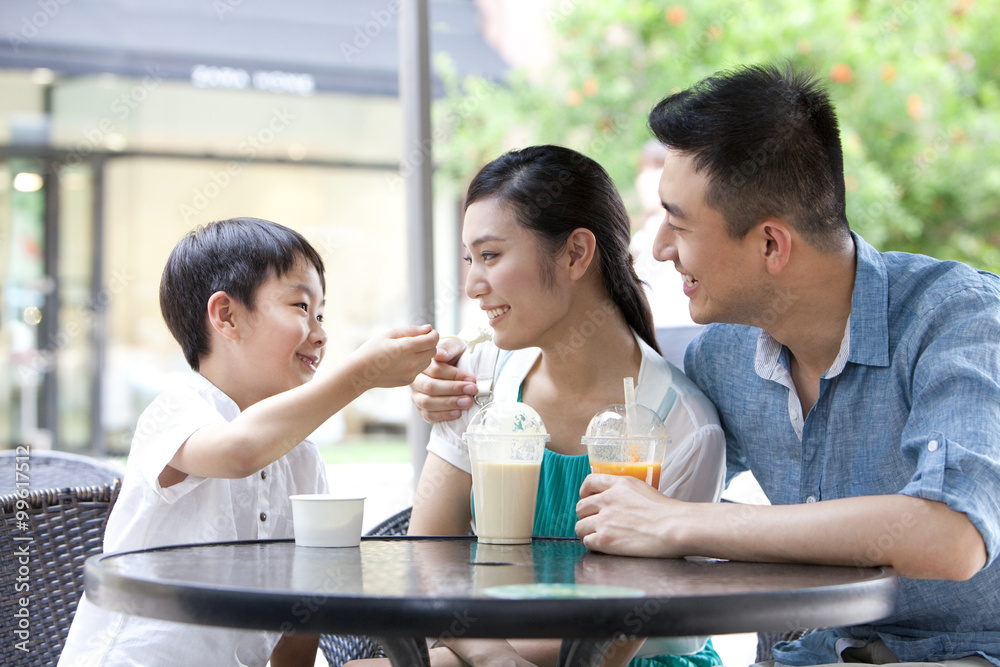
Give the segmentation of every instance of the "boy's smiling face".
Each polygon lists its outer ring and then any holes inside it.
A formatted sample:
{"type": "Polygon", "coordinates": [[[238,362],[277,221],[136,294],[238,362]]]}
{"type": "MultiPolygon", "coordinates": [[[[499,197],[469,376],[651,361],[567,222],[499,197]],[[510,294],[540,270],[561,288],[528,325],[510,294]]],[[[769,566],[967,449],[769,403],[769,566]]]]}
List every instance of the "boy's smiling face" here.
{"type": "Polygon", "coordinates": [[[244,311],[241,335],[241,355],[247,365],[247,376],[254,386],[246,388],[256,401],[304,384],[312,378],[324,354],[327,337],[322,326],[324,303],[323,289],[316,268],[304,259],[300,259],[291,270],[281,276],[273,275],[261,285],[257,292],[255,308],[252,312],[244,311]]]}

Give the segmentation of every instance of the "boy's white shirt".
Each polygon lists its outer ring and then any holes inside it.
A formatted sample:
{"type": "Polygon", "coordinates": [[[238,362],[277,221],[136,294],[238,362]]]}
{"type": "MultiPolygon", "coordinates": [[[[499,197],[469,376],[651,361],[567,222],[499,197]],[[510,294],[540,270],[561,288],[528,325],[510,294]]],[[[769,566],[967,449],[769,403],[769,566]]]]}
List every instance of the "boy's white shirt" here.
{"type": "MultiPolygon", "coordinates": [[[[211,479],[191,476],[164,490],[157,477],[188,437],[203,426],[234,420],[240,410],[230,398],[201,375],[195,375],[160,395],[141,415],[134,436],[121,492],[108,523],[103,547],[106,553],[177,544],[294,537],[289,496],[298,493],[325,493],[328,489],[324,463],[315,445],[307,439],[276,462],[243,479],[211,479]]],[[[189,664],[265,665],[280,634],[212,628],[154,620],[103,610],[82,597],[59,665],[63,667],[141,664],[145,666],[189,664]]]]}

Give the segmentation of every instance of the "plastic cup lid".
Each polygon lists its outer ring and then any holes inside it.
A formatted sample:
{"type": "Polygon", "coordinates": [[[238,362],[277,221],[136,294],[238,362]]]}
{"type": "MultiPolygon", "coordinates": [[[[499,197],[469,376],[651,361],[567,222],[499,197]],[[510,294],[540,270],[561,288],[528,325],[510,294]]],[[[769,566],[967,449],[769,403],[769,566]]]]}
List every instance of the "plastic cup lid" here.
{"type": "Polygon", "coordinates": [[[631,423],[627,420],[627,413],[625,404],[614,404],[606,407],[593,416],[589,424],[585,435],[582,439],[582,444],[600,444],[606,441],[627,439],[631,440],[644,439],[669,439],[669,433],[662,420],[654,411],[647,407],[639,404],[635,405],[631,423]]]}
{"type": "Polygon", "coordinates": [[[543,437],[547,442],[550,438],[538,413],[532,408],[524,403],[509,401],[497,401],[486,404],[472,419],[463,438],[473,437],[481,435],[496,436],[532,437],[543,437]]]}

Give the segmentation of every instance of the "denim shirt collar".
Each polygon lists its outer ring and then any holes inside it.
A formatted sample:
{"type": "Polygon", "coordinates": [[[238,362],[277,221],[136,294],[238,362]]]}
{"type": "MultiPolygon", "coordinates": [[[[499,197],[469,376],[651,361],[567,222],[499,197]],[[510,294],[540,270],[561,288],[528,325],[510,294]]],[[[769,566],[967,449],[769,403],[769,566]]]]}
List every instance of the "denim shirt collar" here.
{"type": "Polygon", "coordinates": [[[880,253],[852,230],[856,251],[856,272],[850,320],[850,349],[848,361],[856,364],[885,367],[890,366],[888,308],[888,277],[886,265],[880,253]]]}
{"type": "MultiPolygon", "coordinates": [[[[823,377],[829,378],[839,375],[848,361],[863,365],[888,367],[889,363],[888,284],[887,270],[881,254],[873,247],[852,231],[856,256],[856,273],[852,301],[852,306],[840,351],[834,363],[823,377]]],[[[755,371],[759,377],[777,382],[791,389],[793,385],[788,371],[789,365],[787,349],[761,328],[758,340],[755,358],[755,371]]]]}

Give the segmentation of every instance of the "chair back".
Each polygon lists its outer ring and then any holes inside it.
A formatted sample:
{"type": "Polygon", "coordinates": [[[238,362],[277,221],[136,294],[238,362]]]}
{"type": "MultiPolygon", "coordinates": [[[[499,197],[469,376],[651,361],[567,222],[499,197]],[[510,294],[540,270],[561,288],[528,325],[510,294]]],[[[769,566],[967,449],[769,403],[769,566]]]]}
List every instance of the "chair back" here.
{"type": "Polygon", "coordinates": [[[0,632],[5,639],[0,646],[0,665],[17,665],[47,667],[57,664],[84,586],[84,562],[89,556],[101,553],[107,519],[118,495],[121,481],[116,478],[102,485],[34,490],[23,489],[0,497],[0,543],[7,545],[8,553],[0,568],[0,632]]]}
{"type": "Polygon", "coordinates": [[[123,473],[111,465],[93,457],[67,452],[33,449],[29,449],[25,445],[12,450],[0,451],[0,490],[0,494],[8,494],[23,488],[38,489],[45,489],[101,485],[122,477],[123,473]]]}

